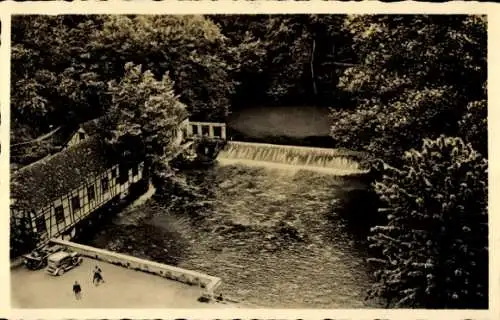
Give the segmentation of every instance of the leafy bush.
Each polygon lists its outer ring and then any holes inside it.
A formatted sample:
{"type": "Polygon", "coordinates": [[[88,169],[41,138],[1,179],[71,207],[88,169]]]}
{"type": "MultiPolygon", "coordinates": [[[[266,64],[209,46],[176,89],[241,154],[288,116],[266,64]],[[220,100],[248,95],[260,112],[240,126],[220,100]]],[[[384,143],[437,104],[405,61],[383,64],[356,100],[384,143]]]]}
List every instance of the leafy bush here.
{"type": "Polygon", "coordinates": [[[435,140],[425,139],[421,151],[412,150],[406,153],[402,160],[404,164],[401,170],[383,164],[381,181],[375,183],[375,190],[383,202],[380,211],[387,215],[385,224],[371,228],[370,245],[379,253],[379,258],[368,259],[377,266],[375,274],[377,281],[369,294],[386,298],[389,305],[434,308],[486,308],[488,299],[488,227],[487,204],[487,160],[460,139],[441,136],[435,140]]]}

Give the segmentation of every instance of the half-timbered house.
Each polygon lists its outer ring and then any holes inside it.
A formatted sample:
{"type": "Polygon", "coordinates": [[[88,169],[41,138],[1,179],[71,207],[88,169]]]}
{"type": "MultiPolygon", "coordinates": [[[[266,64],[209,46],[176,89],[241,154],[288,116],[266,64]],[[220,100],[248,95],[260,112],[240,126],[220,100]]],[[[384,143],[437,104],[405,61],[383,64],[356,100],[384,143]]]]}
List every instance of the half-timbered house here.
{"type": "MultiPolygon", "coordinates": [[[[99,124],[99,120],[93,120],[82,125],[67,139],[62,151],[39,160],[14,172],[11,177],[11,217],[20,221],[27,221],[27,227],[34,231],[40,239],[41,245],[51,238],[61,238],[70,239],[75,236],[78,224],[94,212],[112,201],[124,198],[133,186],[143,181],[144,163],[139,160],[119,161],[103,143],[94,130],[99,124]]],[[[180,146],[187,138],[189,121],[186,117],[175,130],[173,143],[180,146]]]]}

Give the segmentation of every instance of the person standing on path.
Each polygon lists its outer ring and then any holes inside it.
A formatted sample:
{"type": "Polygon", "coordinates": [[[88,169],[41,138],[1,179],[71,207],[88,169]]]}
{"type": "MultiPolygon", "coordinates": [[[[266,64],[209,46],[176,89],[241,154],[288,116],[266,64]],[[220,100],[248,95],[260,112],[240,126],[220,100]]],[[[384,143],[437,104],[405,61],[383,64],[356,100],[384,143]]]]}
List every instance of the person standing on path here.
{"type": "Polygon", "coordinates": [[[73,286],[73,291],[75,295],[75,298],[78,300],[82,299],[81,298],[81,287],[80,285],[76,280],[73,286]]]}
{"type": "Polygon", "coordinates": [[[93,282],[96,286],[100,284],[100,282],[104,282],[102,275],[102,270],[97,266],[96,265],[93,274],[93,282]]]}

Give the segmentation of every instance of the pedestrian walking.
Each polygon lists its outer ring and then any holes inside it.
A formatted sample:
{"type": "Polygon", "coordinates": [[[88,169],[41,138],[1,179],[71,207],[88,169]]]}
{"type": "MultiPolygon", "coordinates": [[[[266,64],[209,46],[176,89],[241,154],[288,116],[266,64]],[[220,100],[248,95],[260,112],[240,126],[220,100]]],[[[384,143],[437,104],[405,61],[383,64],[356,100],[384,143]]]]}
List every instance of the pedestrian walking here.
{"type": "Polygon", "coordinates": [[[97,266],[96,265],[93,274],[93,282],[95,286],[98,286],[101,282],[104,283],[104,280],[102,276],[102,270],[97,266]]]}
{"type": "Polygon", "coordinates": [[[82,292],[80,284],[76,281],[75,282],[73,286],[73,291],[75,295],[75,298],[78,300],[82,299],[81,298],[81,290],[82,292]]]}

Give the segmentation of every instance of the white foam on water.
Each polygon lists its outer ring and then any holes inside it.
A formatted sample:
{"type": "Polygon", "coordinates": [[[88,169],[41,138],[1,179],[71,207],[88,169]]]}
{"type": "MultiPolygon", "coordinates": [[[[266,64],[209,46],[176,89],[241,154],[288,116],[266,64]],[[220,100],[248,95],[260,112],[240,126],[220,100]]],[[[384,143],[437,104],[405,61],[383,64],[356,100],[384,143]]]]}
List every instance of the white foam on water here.
{"type": "Polygon", "coordinates": [[[260,143],[238,142],[231,141],[226,145],[225,149],[220,152],[217,158],[218,162],[222,165],[231,165],[236,163],[248,166],[258,166],[270,168],[275,168],[298,171],[299,170],[305,170],[321,172],[326,174],[341,175],[346,175],[361,174],[369,171],[360,168],[360,164],[351,157],[357,153],[334,149],[293,146],[277,145],[260,143]]]}

